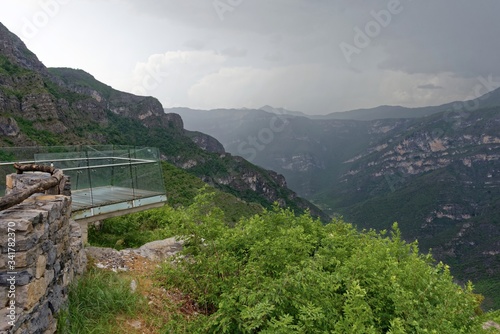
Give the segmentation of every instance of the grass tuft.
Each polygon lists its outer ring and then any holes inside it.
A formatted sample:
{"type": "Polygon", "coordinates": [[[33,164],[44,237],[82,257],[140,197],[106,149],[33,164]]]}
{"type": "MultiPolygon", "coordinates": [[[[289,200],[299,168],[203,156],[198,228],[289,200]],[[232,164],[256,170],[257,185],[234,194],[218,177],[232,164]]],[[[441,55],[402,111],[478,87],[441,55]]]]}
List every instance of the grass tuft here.
{"type": "Polygon", "coordinates": [[[142,303],[142,297],[130,291],[130,281],[113,272],[101,270],[94,268],[89,268],[88,272],[70,287],[69,294],[69,304],[67,309],[62,311],[58,319],[58,333],[65,334],[77,334],[90,333],[109,334],[116,333],[117,319],[118,315],[132,315],[140,310],[142,303]]]}

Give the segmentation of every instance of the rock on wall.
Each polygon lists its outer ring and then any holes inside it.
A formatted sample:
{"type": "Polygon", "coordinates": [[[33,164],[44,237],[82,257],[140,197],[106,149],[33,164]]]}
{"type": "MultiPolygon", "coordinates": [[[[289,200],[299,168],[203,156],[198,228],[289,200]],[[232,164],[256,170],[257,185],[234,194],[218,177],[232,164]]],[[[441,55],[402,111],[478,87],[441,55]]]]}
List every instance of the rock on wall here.
{"type": "Polygon", "coordinates": [[[62,195],[34,195],[22,203],[0,213],[0,333],[26,334],[31,333],[54,333],[56,329],[56,316],[67,300],[69,284],[76,275],[82,274],[86,266],[86,258],[81,238],[80,226],[70,219],[71,213],[71,197],[62,195]]]}

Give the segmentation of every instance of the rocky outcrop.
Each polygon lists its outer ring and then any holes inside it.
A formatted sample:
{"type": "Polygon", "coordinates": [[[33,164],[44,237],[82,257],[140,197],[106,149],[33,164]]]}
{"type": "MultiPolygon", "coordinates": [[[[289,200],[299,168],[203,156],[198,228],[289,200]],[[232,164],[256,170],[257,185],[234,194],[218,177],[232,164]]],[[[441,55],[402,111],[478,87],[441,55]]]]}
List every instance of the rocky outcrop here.
{"type": "Polygon", "coordinates": [[[213,137],[200,132],[184,131],[191,139],[196,145],[205,151],[213,153],[222,154],[226,152],[222,144],[218,140],[213,137]]]}
{"type": "Polygon", "coordinates": [[[0,135],[10,137],[14,137],[18,135],[20,131],[19,127],[17,123],[12,117],[8,117],[0,116],[0,135]]]}
{"type": "Polygon", "coordinates": [[[316,170],[323,170],[326,168],[324,162],[321,158],[314,155],[309,152],[302,152],[296,154],[292,156],[286,156],[280,157],[278,163],[280,164],[282,169],[291,171],[296,172],[313,172],[316,170]]]}
{"type": "Polygon", "coordinates": [[[493,321],[486,321],[482,326],[483,329],[493,331],[491,330],[496,330],[498,334],[499,332],[500,334],[500,324],[497,323],[493,321]]]}
{"type": "MultiPolygon", "coordinates": [[[[212,179],[206,178],[205,181],[208,182],[214,181],[218,184],[222,185],[226,185],[242,192],[251,191],[259,194],[265,197],[270,202],[278,202],[279,206],[286,207],[286,200],[279,191],[280,187],[286,187],[286,182],[283,176],[269,170],[269,176],[273,177],[270,179],[264,177],[258,172],[251,170],[247,170],[242,175],[234,176],[216,177],[212,179]]],[[[296,195],[294,194],[290,199],[293,199],[296,195]]]]}
{"type": "Polygon", "coordinates": [[[93,111],[93,119],[97,119],[105,117],[106,113],[102,111],[108,110],[117,115],[137,120],[147,127],[151,128],[158,127],[162,127],[169,130],[182,131],[183,127],[182,120],[179,115],[173,114],[165,114],[161,103],[154,97],[139,96],[124,92],[118,91],[98,81],[91,75],[81,70],[66,68],[50,68],[49,70],[55,81],[60,87],[77,94],[88,97],[88,99],[78,101],[75,107],[80,110],[98,110],[100,117],[93,111]]]}
{"type": "Polygon", "coordinates": [[[181,116],[175,113],[165,113],[167,114],[162,114],[162,118],[165,120],[165,124],[168,128],[178,130],[184,130],[184,125],[181,116]]]}
{"type": "Polygon", "coordinates": [[[136,260],[138,257],[147,259],[154,262],[160,262],[171,257],[181,251],[182,249],[183,242],[178,240],[174,237],[163,240],[154,241],[146,244],[136,249],[127,249],[119,251],[111,248],[95,247],[87,247],[85,250],[87,255],[93,260],[96,267],[98,268],[111,270],[116,272],[119,271],[128,271],[130,260],[136,260]]]}
{"type": "Polygon", "coordinates": [[[284,176],[271,170],[266,170],[259,168],[240,157],[225,153],[220,156],[224,165],[225,171],[221,173],[216,172],[201,177],[203,181],[216,187],[234,194],[238,197],[258,201],[266,207],[275,202],[282,207],[286,207],[291,208],[298,213],[308,210],[314,217],[318,217],[325,222],[329,222],[330,218],[313,204],[297,196],[298,195],[287,187],[287,183],[284,176]]]}

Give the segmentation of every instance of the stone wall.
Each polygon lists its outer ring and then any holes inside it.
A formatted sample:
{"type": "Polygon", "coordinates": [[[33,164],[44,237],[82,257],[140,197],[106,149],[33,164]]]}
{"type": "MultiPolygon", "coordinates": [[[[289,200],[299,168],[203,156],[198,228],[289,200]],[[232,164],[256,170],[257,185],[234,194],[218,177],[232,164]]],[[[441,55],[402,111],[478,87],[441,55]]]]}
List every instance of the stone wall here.
{"type": "MultiPolygon", "coordinates": [[[[68,299],[68,286],[76,275],[82,274],[86,266],[86,258],[83,247],[79,225],[70,219],[71,213],[71,197],[62,195],[54,195],[38,194],[11,208],[0,212],[0,333],[26,334],[37,333],[54,333],[56,329],[56,316],[68,299]]],[[[14,176],[22,179],[27,176],[14,176]]]]}

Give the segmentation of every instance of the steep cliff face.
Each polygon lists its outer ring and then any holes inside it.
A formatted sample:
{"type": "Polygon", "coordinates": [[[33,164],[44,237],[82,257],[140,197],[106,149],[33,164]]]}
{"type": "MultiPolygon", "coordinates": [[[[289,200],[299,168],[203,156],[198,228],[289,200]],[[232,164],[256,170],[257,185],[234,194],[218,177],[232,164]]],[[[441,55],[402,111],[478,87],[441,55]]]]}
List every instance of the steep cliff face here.
{"type": "Polygon", "coordinates": [[[24,43],[16,36],[9,31],[1,22],[0,25],[0,53],[8,59],[14,64],[26,69],[42,74],[44,76],[49,76],[45,67],[38,59],[35,54],[28,50],[24,43]]]}
{"type": "MultiPolygon", "coordinates": [[[[484,282],[498,284],[497,276],[500,272],[500,242],[497,237],[500,233],[500,113],[498,108],[476,110],[461,118],[447,119],[445,114],[439,114],[409,123],[396,133],[388,132],[386,137],[378,140],[362,153],[344,163],[348,171],[338,179],[342,187],[328,194],[337,204],[337,209],[348,220],[356,222],[360,227],[386,229],[394,221],[398,222],[405,237],[410,240],[418,239],[421,249],[425,251],[431,249],[436,258],[450,264],[454,275],[459,279],[479,282],[481,289],[485,288],[484,282]]],[[[479,290],[489,296],[487,290],[479,290]]]]}
{"type": "Polygon", "coordinates": [[[270,202],[275,203],[283,207],[288,207],[292,209],[297,213],[301,212],[305,209],[309,210],[313,216],[320,218],[327,223],[330,219],[326,214],[306,200],[300,197],[294,192],[289,190],[284,176],[273,171],[263,169],[255,166],[239,156],[233,156],[228,153],[219,155],[223,165],[213,168],[213,172],[203,176],[203,180],[239,197],[247,198],[259,203],[266,207],[266,203],[258,198],[257,194],[263,194],[266,199],[270,202]]]}
{"type": "Polygon", "coordinates": [[[224,153],[222,145],[215,139],[205,134],[186,131],[180,116],[174,113],[165,113],[160,102],[152,97],[137,96],[116,90],[98,81],[91,75],[81,70],[62,68],[47,69],[26,47],[23,42],[0,24],[0,135],[0,146],[64,145],[87,144],[115,144],[145,146],[157,146],[160,150],[163,158],[201,178],[209,180],[216,186],[226,189],[244,200],[255,201],[269,207],[275,201],[294,207],[299,211],[307,209],[323,214],[311,203],[300,199],[282,182],[274,182],[270,172],[249,164],[242,167],[243,162],[229,155],[221,157],[224,153]],[[246,173],[251,173],[259,187],[254,186],[246,173]],[[228,185],[223,182],[228,176],[232,180],[228,185]]]}
{"type": "Polygon", "coordinates": [[[0,109],[2,113],[2,132],[7,136],[0,139],[4,145],[35,145],[43,143],[56,144],[63,142],[82,143],[90,141],[75,134],[73,130],[84,124],[91,122],[105,123],[103,108],[84,96],[76,94],[57,85],[56,80],[34,54],[27,49],[24,43],[0,24],[0,109]]]}
{"type": "Polygon", "coordinates": [[[143,125],[149,128],[156,127],[163,127],[170,130],[183,132],[183,122],[179,115],[173,114],[165,114],[162,105],[156,98],[140,96],[118,91],[98,81],[91,75],[81,70],[77,70],[66,68],[49,68],[48,70],[58,85],[62,88],[88,98],[77,103],[76,107],[80,110],[88,110],[97,109],[103,111],[107,110],[118,116],[128,118],[139,121],[143,125]]]}
{"type": "Polygon", "coordinates": [[[408,124],[402,129],[398,128],[397,133],[388,133],[389,136],[380,139],[359,155],[343,163],[349,166],[349,171],[340,177],[340,183],[353,184],[360,192],[371,183],[386,183],[385,187],[373,188],[370,194],[382,193],[389,190],[393,191],[405,181],[428,175],[443,170],[454,170],[456,179],[476,183],[482,181],[494,184],[500,163],[500,138],[499,134],[500,124],[500,113],[497,108],[478,110],[459,122],[450,123],[440,114],[408,124]]]}
{"type": "Polygon", "coordinates": [[[421,174],[449,166],[454,163],[459,162],[471,168],[474,162],[499,160],[500,135],[497,133],[500,128],[500,115],[496,109],[482,110],[470,115],[467,119],[455,124],[452,128],[442,120],[442,115],[438,115],[436,122],[430,119],[410,126],[399,132],[398,137],[391,141],[384,140],[367,149],[365,156],[361,155],[350,161],[352,163],[358,160],[364,160],[356,165],[357,169],[352,172],[356,173],[362,170],[372,169],[371,177],[375,177],[396,171],[404,176],[421,174]]]}

